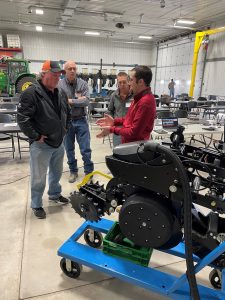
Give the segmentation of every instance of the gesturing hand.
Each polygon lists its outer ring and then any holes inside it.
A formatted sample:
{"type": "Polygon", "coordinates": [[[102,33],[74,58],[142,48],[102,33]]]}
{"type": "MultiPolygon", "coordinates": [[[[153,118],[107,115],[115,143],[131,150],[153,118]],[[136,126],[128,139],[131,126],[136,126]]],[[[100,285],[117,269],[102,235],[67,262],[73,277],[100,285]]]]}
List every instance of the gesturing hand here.
{"type": "Polygon", "coordinates": [[[96,121],[96,124],[100,126],[101,127],[109,126],[109,127],[113,126],[114,122],[114,120],[110,115],[106,114],[105,113],[104,118],[101,118],[96,121]]]}
{"type": "Polygon", "coordinates": [[[101,129],[102,131],[98,134],[95,136],[98,138],[102,138],[110,134],[110,126],[105,126],[107,127],[102,127],[101,129]]]}

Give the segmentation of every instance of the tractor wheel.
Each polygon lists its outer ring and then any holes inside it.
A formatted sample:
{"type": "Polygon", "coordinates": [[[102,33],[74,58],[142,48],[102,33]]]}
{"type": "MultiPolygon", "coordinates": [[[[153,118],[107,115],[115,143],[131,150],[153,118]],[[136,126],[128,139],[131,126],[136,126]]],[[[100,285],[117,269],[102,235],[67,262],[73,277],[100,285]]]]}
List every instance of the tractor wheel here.
{"type": "Polygon", "coordinates": [[[16,85],[16,93],[21,93],[26,90],[29,86],[36,82],[36,79],[33,77],[29,76],[25,76],[20,79],[19,80],[16,85]]]}

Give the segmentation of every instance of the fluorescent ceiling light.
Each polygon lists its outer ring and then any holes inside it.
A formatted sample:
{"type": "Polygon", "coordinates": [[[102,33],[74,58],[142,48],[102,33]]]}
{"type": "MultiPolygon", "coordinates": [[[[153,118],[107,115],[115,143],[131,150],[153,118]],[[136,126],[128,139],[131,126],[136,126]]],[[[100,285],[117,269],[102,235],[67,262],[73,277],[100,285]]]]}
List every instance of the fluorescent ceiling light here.
{"type": "Polygon", "coordinates": [[[123,43],[130,44],[135,44],[144,45],[148,46],[149,45],[143,42],[138,42],[130,41],[116,40],[112,40],[112,43],[121,43],[119,44],[123,43]]]}
{"type": "Polygon", "coordinates": [[[42,26],[37,25],[36,27],[36,31],[40,31],[40,33],[43,29],[42,26]]]}
{"type": "Polygon", "coordinates": [[[160,84],[164,84],[164,80],[160,80],[160,84]]]}
{"type": "Polygon", "coordinates": [[[144,44],[147,45],[144,43],[131,41],[126,41],[123,43],[132,44],[144,44]]]}
{"type": "Polygon", "coordinates": [[[36,14],[39,15],[43,15],[44,13],[43,9],[39,9],[38,7],[35,11],[36,14]]]}
{"type": "Polygon", "coordinates": [[[152,39],[152,36],[148,36],[140,35],[139,38],[142,39],[152,39]]]}
{"type": "Polygon", "coordinates": [[[99,32],[91,31],[87,31],[86,30],[85,35],[89,35],[98,36],[101,34],[99,32]]]}
{"type": "Polygon", "coordinates": [[[175,21],[177,22],[175,23],[182,24],[192,25],[196,23],[196,21],[192,20],[183,19],[179,19],[175,21]]]}
{"type": "Polygon", "coordinates": [[[174,26],[172,27],[180,29],[186,29],[193,30],[196,28],[184,26],[181,26],[174,24],[174,26]]]}

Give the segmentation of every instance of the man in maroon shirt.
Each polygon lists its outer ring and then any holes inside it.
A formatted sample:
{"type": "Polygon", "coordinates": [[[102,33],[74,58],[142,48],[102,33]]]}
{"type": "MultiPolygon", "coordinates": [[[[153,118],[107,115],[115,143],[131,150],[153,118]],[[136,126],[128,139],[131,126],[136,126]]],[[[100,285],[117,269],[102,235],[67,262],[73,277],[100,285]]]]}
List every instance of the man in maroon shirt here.
{"type": "Polygon", "coordinates": [[[143,140],[148,140],[153,129],[154,124],[154,120],[156,116],[156,103],[153,95],[151,92],[150,84],[152,79],[152,73],[150,68],[146,66],[137,66],[131,71],[130,80],[130,85],[134,95],[134,99],[129,108],[127,115],[123,118],[116,118],[114,119],[110,116],[106,114],[104,118],[99,119],[96,123],[100,126],[102,131],[96,137],[101,138],[111,133],[122,136],[122,143],[125,143],[143,140]],[[122,125],[124,127],[117,127],[122,125]]]}

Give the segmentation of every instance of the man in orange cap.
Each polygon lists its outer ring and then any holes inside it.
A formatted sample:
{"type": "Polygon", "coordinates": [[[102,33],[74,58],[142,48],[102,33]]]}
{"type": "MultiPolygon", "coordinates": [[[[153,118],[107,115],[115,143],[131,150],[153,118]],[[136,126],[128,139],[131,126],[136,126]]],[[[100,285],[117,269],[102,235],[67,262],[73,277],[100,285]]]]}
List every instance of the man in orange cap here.
{"type": "Polygon", "coordinates": [[[43,63],[41,74],[41,79],[37,83],[32,85],[22,93],[18,107],[18,123],[23,133],[30,138],[30,159],[31,181],[31,207],[36,217],[42,219],[47,216],[43,207],[42,198],[46,183],[47,168],[48,172],[49,189],[48,190],[49,200],[65,204],[69,201],[61,195],[61,186],[59,182],[61,178],[63,167],[64,148],[62,143],[71,119],[70,108],[68,104],[68,99],[66,95],[63,91],[59,91],[57,87],[61,74],[64,73],[58,62],[48,60],[43,63]]]}

